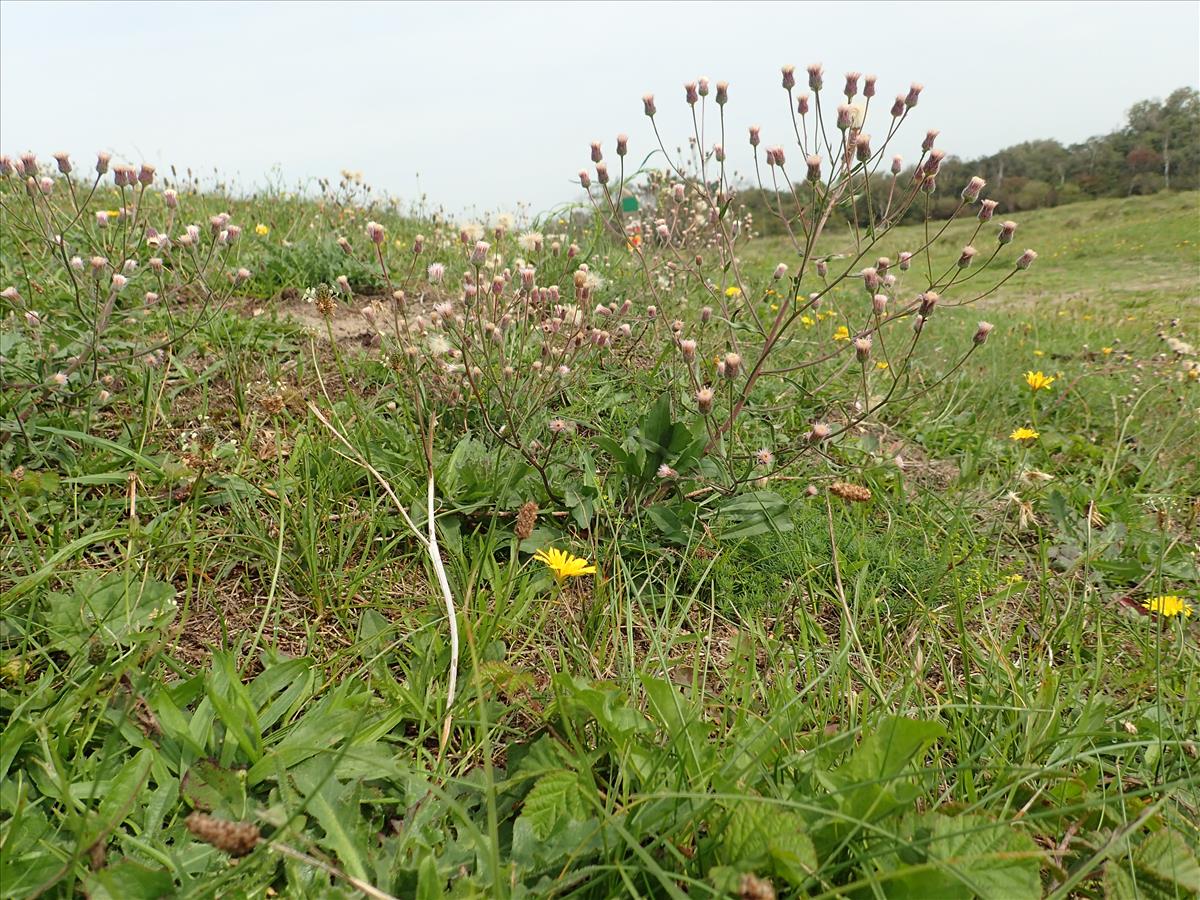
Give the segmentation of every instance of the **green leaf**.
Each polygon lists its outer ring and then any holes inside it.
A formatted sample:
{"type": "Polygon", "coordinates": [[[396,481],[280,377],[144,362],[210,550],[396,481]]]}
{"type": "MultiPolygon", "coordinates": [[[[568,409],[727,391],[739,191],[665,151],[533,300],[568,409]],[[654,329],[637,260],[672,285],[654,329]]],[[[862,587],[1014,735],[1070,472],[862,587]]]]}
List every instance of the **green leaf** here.
{"type": "Polygon", "coordinates": [[[717,506],[717,512],[729,522],[722,532],[724,540],[739,540],[769,534],[776,534],[791,530],[793,526],[788,505],[783,498],[771,491],[754,491],[728,499],[717,506]]]}
{"type": "Polygon", "coordinates": [[[1183,837],[1171,829],[1163,829],[1149,836],[1141,845],[1135,857],[1138,866],[1163,881],[1177,885],[1194,894],[1200,895],[1200,865],[1194,852],[1183,837]]]}
{"type": "Polygon", "coordinates": [[[581,820],[588,815],[578,775],[573,771],[561,769],[546,774],[539,778],[525,799],[521,818],[527,821],[534,834],[539,840],[547,839],[562,819],[581,820]]]}
{"type": "Polygon", "coordinates": [[[152,869],[131,860],[120,860],[86,876],[84,880],[84,890],[89,900],[157,900],[161,898],[174,896],[176,892],[173,878],[166,869],[152,869]]]}
{"type": "Polygon", "coordinates": [[[418,879],[415,900],[438,900],[445,896],[444,889],[445,880],[439,874],[436,860],[432,853],[424,856],[418,868],[418,879]]]}

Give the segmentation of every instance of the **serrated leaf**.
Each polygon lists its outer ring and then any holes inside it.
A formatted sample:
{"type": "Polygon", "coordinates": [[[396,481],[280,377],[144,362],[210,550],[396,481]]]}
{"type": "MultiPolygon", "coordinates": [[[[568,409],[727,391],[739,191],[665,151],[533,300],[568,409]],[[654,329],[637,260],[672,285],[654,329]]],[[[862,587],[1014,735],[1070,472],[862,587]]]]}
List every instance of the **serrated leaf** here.
{"type": "Polygon", "coordinates": [[[175,895],[176,891],[172,875],[165,869],[152,869],[131,860],[120,860],[88,875],[84,879],[84,890],[89,900],[154,900],[175,895]]]}
{"type": "Polygon", "coordinates": [[[525,799],[521,818],[528,822],[535,836],[541,840],[547,839],[562,819],[580,820],[586,817],[587,812],[578,775],[573,771],[561,769],[546,774],[537,781],[525,799]]]}

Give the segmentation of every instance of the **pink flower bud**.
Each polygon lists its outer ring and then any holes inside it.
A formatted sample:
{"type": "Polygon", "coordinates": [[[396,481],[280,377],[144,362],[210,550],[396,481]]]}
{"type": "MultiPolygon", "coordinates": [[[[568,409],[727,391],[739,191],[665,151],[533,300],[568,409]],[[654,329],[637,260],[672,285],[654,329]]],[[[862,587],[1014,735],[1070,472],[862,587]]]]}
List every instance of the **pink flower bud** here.
{"type": "Polygon", "coordinates": [[[853,344],[855,350],[856,360],[860,363],[865,363],[869,358],[871,354],[873,343],[870,337],[865,336],[854,339],[853,344]]]}
{"type": "Polygon", "coordinates": [[[657,318],[658,312],[656,305],[651,305],[647,307],[647,317],[652,320],[657,318]]]}
{"type": "Polygon", "coordinates": [[[816,155],[809,155],[806,157],[807,173],[807,180],[814,183],[821,181],[821,167],[822,161],[820,157],[816,155]]]}
{"type": "Polygon", "coordinates": [[[158,272],[163,271],[163,260],[159,257],[153,257],[148,260],[148,264],[151,270],[158,272]]]}
{"type": "Polygon", "coordinates": [[[128,279],[122,273],[114,273],[111,280],[112,288],[119,293],[128,283],[128,279]]]}
{"type": "Polygon", "coordinates": [[[716,102],[720,105],[725,105],[728,100],[728,82],[722,81],[718,81],[716,85],[716,102]]]}
{"type": "Polygon", "coordinates": [[[689,82],[685,84],[685,93],[686,101],[689,105],[693,105],[698,102],[699,97],[696,82],[689,82]]]}
{"type": "Polygon", "coordinates": [[[52,154],[57,163],[59,172],[64,175],[70,174],[72,167],[67,153],[63,152],[52,154]]]}
{"type": "Polygon", "coordinates": [[[992,218],[998,205],[998,201],[988,199],[984,199],[981,203],[981,207],[978,214],[979,221],[987,221],[992,218]]]}
{"type": "Polygon", "coordinates": [[[20,158],[25,176],[35,178],[38,176],[38,164],[36,155],[31,152],[22,153],[20,158]]]}
{"type": "Polygon", "coordinates": [[[698,78],[698,92],[701,97],[707,97],[710,91],[710,80],[706,77],[702,76],[698,78]]]}
{"type": "Polygon", "coordinates": [[[870,134],[859,134],[855,140],[855,150],[858,161],[866,163],[871,159],[872,155],[870,144],[870,134]]]}
{"type": "Polygon", "coordinates": [[[97,227],[102,229],[107,228],[109,221],[109,217],[107,212],[99,209],[95,214],[95,223],[97,227]]]}
{"type": "Polygon", "coordinates": [[[49,195],[53,191],[54,183],[52,179],[46,175],[40,178],[38,185],[42,194],[49,195]]]}
{"type": "Polygon", "coordinates": [[[250,279],[251,275],[251,271],[243,266],[236,271],[236,279],[239,283],[250,279]]]}
{"type": "Polygon", "coordinates": [[[429,265],[427,269],[427,276],[430,283],[437,284],[442,283],[445,272],[445,267],[441,262],[436,262],[429,265]]]}
{"type": "Polygon", "coordinates": [[[146,186],[150,185],[153,181],[155,176],[155,167],[149,164],[143,163],[138,171],[137,180],[141,185],[146,186]]]}
{"type": "Polygon", "coordinates": [[[198,225],[194,224],[189,224],[185,229],[186,236],[189,242],[194,243],[198,243],[200,238],[200,229],[198,225]]]}
{"type": "Polygon", "coordinates": [[[837,109],[837,127],[841,130],[845,130],[853,126],[854,122],[854,111],[853,107],[847,104],[840,104],[837,109]]]}
{"type": "Polygon", "coordinates": [[[159,295],[155,292],[146,292],[144,296],[144,301],[146,305],[153,305],[157,303],[159,299],[159,295]]]}
{"type": "Polygon", "coordinates": [[[167,189],[163,191],[162,195],[165,205],[170,209],[176,209],[178,204],[178,197],[177,192],[173,189],[167,189]]]}
{"type": "Polygon", "coordinates": [[[585,170],[581,169],[578,174],[580,183],[583,188],[586,189],[590,188],[591,181],[589,173],[585,170]]]}
{"type": "Polygon", "coordinates": [[[644,109],[645,115],[649,117],[654,117],[656,110],[654,95],[650,93],[643,95],[644,109]]]}
{"type": "Polygon", "coordinates": [[[970,266],[974,258],[977,254],[976,248],[968,245],[962,249],[958,263],[958,268],[966,268],[970,266]]]}
{"type": "Polygon", "coordinates": [[[93,256],[90,260],[89,264],[93,275],[98,277],[103,270],[108,264],[108,260],[104,257],[100,256],[93,256]]]}
{"type": "Polygon", "coordinates": [[[383,245],[385,238],[385,230],[383,225],[377,222],[371,221],[366,224],[366,232],[369,239],[376,245],[383,245]]]}
{"type": "Polygon", "coordinates": [[[596,169],[597,181],[602,185],[606,185],[609,180],[609,175],[607,165],[603,161],[596,164],[596,169]]]}
{"type": "Polygon", "coordinates": [[[875,294],[872,299],[872,303],[873,311],[876,316],[881,316],[885,314],[888,300],[887,296],[883,294],[875,294]]]}
{"type": "Polygon", "coordinates": [[[945,152],[937,148],[930,150],[926,159],[922,166],[922,172],[926,178],[931,178],[937,175],[940,169],[940,165],[945,156],[945,152]]]}
{"type": "Polygon", "coordinates": [[[898,176],[901,173],[903,165],[903,161],[901,156],[895,155],[892,160],[891,167],[891,172],[894,176],[898,176]]]}
{"type": "Polygon", "coordinates": [[[714,157],[718,162],[725,162],[726,156],[722,144],[715,144],[713,149],[714,157]]]}
{"type": "Polygon", "coordinates": [[[810,107],[809,101],[811,96],[807,93],[801,93],[797,99],[797,113],[802,116],[806,115],[809,111],[810,107]]]}
{"type": "Polygon", "coordinates": [[[713,314],[713,310],[711,306],[705,306],[701,309],[700,320],[702,324],[707,324],[711,319],[713,314]]]}
{"type": "Polygon", "coordinates": [[[862,270],[861,274],[863,278],[864,285],[869,293],[874,294],[879,286],[880,281],[877,269],[873,267],[867,267],[862,270]]]}
{"type": "Polygon", "coordinates": [[[80,256],[75,256],[70,259],[69,263],[72,270],[78,271],[82,271],[84,267],[83,261],[80,256]]]}
{"type": "Polygon", "coordinates": [[[623,133],[617,135],[616,144],[616,152],[619,157],[623,157],[627,155],[628,149],[628,136],[623,133]]]}
{"type": "Polygon", "coordinates": [[[712,412],[715,399],[715,393],[713,389],[708,387],[702,387],[696,391],[695,396],[698,412],[702,415],[707,416],[712,412]]]}
{"type": "Polygon", "coordinates": [[[8,155],[0,155],[0,176],[8,177],[14,170],[13,161],[8,155]]]}
{"type": "MultiPolygon", "coordinates": [[[[37,328],[42,323],[39,314],[35,311],[29,310],[25,312],[25,320],[28,326],[32,328],[37,328]]],[[[0,296],[3,296],[3,292],[0,292],[0,296]]]]}
{"type": "Polygon", "coordinates": [[[672,196],[675,203],[683,203],[685,199],[685,186],[681,183],[673,184],[672,192],[672,196]]]}
{"type": "Polygon", "coordinates": [[[679,340],[679,349],[685,361],[690,362],[695,360],[697,348],[697,341],[690,339],[679,340]]]}
{"type": "MultiPolygon", "coordinates": [[[[774,164],[782,168],[785,164],[785,156],[784,149],[782,146],[778,146],[773,149],[773,160],[774,164]]],[[[771,162],[770,157],[767,162],[771,162]]]]}
{"type": "Polygon", "coordinates": [[[95,168],[98,175],[102,175],[108,172],[111,158],[111,154],[101,150],[97,155],[97,160],[95,168]]]}
{"type": "Polygon", "coordinates": [[[915,82],[910,87],[910,89],[904,101],[905,106],[911,109],[917,105],[920,93],[923,89],[923,85],[915,82]]]}
{"type": "Polygon", "coordinates": [[[977,329],[973,337],[973,343],[976,345],[981,345],[986,342],[988,337],[994,328],[994,324],[981,320],[978,324],[977,329]]]}
{"type": "Polygon", "coordinates": [[[936,139],[940,133],[940,131],[935,129],[929,129],[927,132],[921,146],[922,151],[927,152],[933,149],[936,139]]]}
{"type": "Polygon", "coordinates": [[[786,275],[788,268],[786,264],[782,262],[779,262],[776,267],[773,274],[773,278],[776,280],[782,279],[786,275]]]}
{"type": "Polygon", "coordinates": [[[335,280],[335,284],[340,292],[348,295],[352,293],[350,284],[346,275],[340,275],[335,280]]]}
{"type": "Polygon", "coordinates": [[[904,115],[906,108],[903,96],[897,96],[891,108],[890,113],[893,118],[898,118],[904,115]]]}
{"type": "Polygon", "coordinates": [[[419,234],[415,236],[412,246],[411,252],[415,255],[420,255],[423,251],[425,239],[425,235],[419,234]]]}
{"type": "Polygon", "coordinates": [[[928,291],[917,296],[921,303],[918,315],[922,318],[928,318],[932,313],[941,298],[939,294],[933,291],[928,291]]]}
{"type": "Polygon", "coordinates": [[[730,380],[736,379],[742,367],[742,358],[738,353],[728,352],[724,358],[724,377],[730,380]]]}
{"type": "Polygon", "coordinates": [[[1017,227],[1017,223],[1010,221],[1004,221],[1001,225],[1000,231],[998,235],[998,242],[1003,245],[1010,243],[1013,239],[1017,227]]]}
{"type": "Polygon", "coordinates": [[[670,229],[665,221],[659,221],[656,225],[656,234],[661,241],[668,241],[670,238],[670,229]]]}
{"type": "Polygon", "coordinates": [[[137,268],[137,261],[131,258],[125,260],[122,267],[123,272],[127,275],[133,274],[137,268]]]}
{"type": "Polygon", "coordinates": [[[663,463],[657,467],[657,476],[659,479],[666,480],[675,478],[679,473],[666,463],[663,463]]]}
{"type": "Polygon", "coordinates": [[[64,387],[68,382],[68,377],[66,373],[61,371],[54,374],[51,379],[52,384],[57,387],[64,387]]]}
{"type": "Polygon", "coordinates": [[[474,265],[478,266],[483,264],[486,259],[490,249],[490,244],[479,239],[474,246],[470,254],[470,262],[474,265]]]}
{"type": "Polygon", "coordinates": [[[603,158],[602,153],[601,142],[597,141],[593,141],[590,145],[591,151],[591,160],[594,164],[600,162],[603,158]]]}
{"type": "Polygon", "coordinates": [[[819,64],[812,64],[807,67],[809,89],[813,91],[820,91],[823,86],[823,67],[819,64]]]}
{"type": "Polygon", "coordinates": [[[749,127],[749,139],[751,147],[757,147],[760,142],[760,126],[754,125],[749,127]]]}
{"type": "Polygon", "coordinates": [[[987,183],[984,179],[978,176],[973,176],[963,190],[961,196],[964,201],[968,203],[974,203],[979,199],[980,193],[987,183]]]}
{"type": "Polygon", "coordinates": [[[808,436],[811,442],[822,442],[829,439],[832,434],[832,429],[827,424],[818,422],[812,425],[808,436]]]}
{"type": "Polygon", "coordinates": [[[863,96],[869,99],[876,95],[876,86],[877,76],[873,75],[866,75],[864,82],[863,96]]]}
{"type": "Polygon", "coordinates": [[[847,72],[846,77],[844,93],[848,100],[853,98],[858,93],[858,81],[861,76],[860,72],[847,72]]]}
{"type": "Polygon", "coordinates": [[[13,303],[17,302],[20,298],[20,294],[14,286],[10,286],[0,291],[0,298],[13,303]]]}
{"type": "Polygon", "coordinates": [[[1018,259],[1016,263],[1017,268],[1024,270],[1029,268],[1036,259],[1038,255],[1033,249],[1026,249],[1018,259]]]}
{"type": "Polygon", "coordinates": [[[818,277],[825,278],[828,273],[828,262],[824,259],[820,259],[816,261],[815,267],[818,277]]]}
{"type": "Polygon", "coordinates": [[[795,67],[792,65],[785,65],[781,68],[782,78],[782,87],[786,90],[791,90],[795,85],[795,67]]]}
{"type": "Polygon", "coordinates": [[[533,289],[535,281],[536,270],[532,267],[523,267],[520,272],[522,287],[524,290],[529,291],[533,289]]]}

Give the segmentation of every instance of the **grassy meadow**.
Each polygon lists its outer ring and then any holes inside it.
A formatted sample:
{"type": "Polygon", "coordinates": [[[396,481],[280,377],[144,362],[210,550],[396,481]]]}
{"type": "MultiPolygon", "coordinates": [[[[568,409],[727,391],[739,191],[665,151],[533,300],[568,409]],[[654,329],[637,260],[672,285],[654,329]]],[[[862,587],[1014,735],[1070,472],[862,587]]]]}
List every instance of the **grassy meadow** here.
{"type": "MultiPolygon", "coordinates": [[[[677,420],[688,399],[663,374],[683,375],[670,340],[644,341],[529,408],[571,424],[540,437],[564,454],[560,467],[535,472],[452,393],[438,396],[434,436],[423,437],[386,333],[401,330],[390,287],[444,259],[446,286],[470,270],[448,218],[391,207],[348,178],[313,198],[276,191],[240,198],[178,182],[179,221],[205,222],[225,211],[240,227],[225,292],[214,301],[197,281],[169,302],[141,298],[159,274],[150,245],[115,304],[36,242],[21,185],[0,187],[0,287],[15,286],[2,309],[0,431],[0,894],[6,897],[457,897],[1184,898],[1200,893],[1200,658],[1198,620],[1152,598],[1200,604],[1200,197],[1190,192],[1081,203],[1021,215],[1015,246],[1037,248],[1038,261],[973,306],[938,308],[910,361],[904,397],[769,476],[753,474],[755,447],[782,455],[811,426],[822,389],[873,398],[892,372],[877,340],[870,363],[799,383],[801,396],[757,392],[742,493],[727,496],[651,474],[693,435],[677,420]],[[447,708],[452,646],[439,575],[417,534],[436,532],[461,639],[454,706],[447,708]],[[596,571],[560,580],[534,553],[569,550],[596,571]],[[88,321],[108,328],[81,363],[88,321]],[[964,359],[980,318],[996,326],[964,359]],[[331,302],[305,293],[346,278],[331,302]],[[368,220],[384,225],[381,243],[363,236],[368,220]],[[1031,391],[1027,371],[1054,379],[1031,391]]],[[[539,283],[568,285],[582,261],[604,277],[600,300],[647,302],[630,248],[577,216],[543,219],[544,250],[506,233],[491,248],[509,258],[536,255],[539,283]]],[[[796,331],[812,347],[831,347],[862,305],[861,285],[842,285],[796,331]]],[[[129,197],[104,185],[86,199],[91,239],[115,259],[130,241],[127,213],[91,225],[92,210],[119,210],[129,197]]],[[[795,256],[782,239],[739,244],[742,265],[763,272],[795,256]]],[[[977,222],[951,224],[943,248],[913,268],[951,266],[977,222]]],[[[925,225],[893,229],[873,252],[891,256],[924,243],[925,225]]],[[[426,313],[448,297],[430,275],[407,301],[426,313]]],[[[764,280],[763,313],[787,301],[764,280]]],[[[694,298],[680,315],[690,329],[701,314],[694,298]]],[[[829,254],[848,238],[830,225],[829,254]]]]}

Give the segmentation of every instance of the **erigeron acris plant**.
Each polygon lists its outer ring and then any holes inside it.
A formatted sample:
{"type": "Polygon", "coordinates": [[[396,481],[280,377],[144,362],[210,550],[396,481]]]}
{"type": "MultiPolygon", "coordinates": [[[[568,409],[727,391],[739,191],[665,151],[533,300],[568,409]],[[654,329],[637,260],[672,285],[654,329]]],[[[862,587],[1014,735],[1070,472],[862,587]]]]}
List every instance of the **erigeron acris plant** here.
{"type": "Polygon", "coordinates": [[[12,240],[25,264],[20,271],[3,272],[5,307],[22,313],[26,335],[4,359],[5,394],[19,421],[24,421],[41,401],[108,403],[116,377],[111,370],[130,363],[161,367],[173,345],[210,320],[252,273],[237,263],[241,228],[225,213],[210,217],[206,223],[187,223],[182,197],[173,189],[155,190],[156,167],[113,164],[108,153],[101,152],[91,173],[79,173],[66,153],[55,154],[53,169],[30,153],[0,157],[0,201],[6,240],[12,240]],[[106,336],[114,322],[138,316],[157,307],[168,311],[166,334],[140,343],[123,337],[107,345],[106,336]],[[44,309],[58,306],[47,293],[69,297],[73,316],[47,316],[44,309]],[[111,170],[114,191],[103,185],[111,170]]]}
{"type": "MultiPolygon", "coordinates": [[[[703,420],[707,435],[703,454],[713,465],[693,459],[690,474],[668,462],[664,470],[672,479],[688,474],[725,493],[765,479],[890,405],[933,387],[912,388],[910,366],[936,309],[969,305],[989,295],[1036,259],[1034,250],[1014,251],[1015,222],[994,222],[997,203],[982,197],[986,182],[977,176],[961,187],[956,209],[946,222],[931,223],[930,209],[944,152],[934,146],[938,131],[926,133],[915,167],[909,170],[890,150],[923,88],[915,83],[892,103],[874,139],[867,128],[878,108],[875,77],[848,72],[841,96],[831,110],[821,65],[808,66],[808,92],[797,92],[795,68],[783,66],[782,81],[788,112],[783,132],[802,160],[798,173],[783,143],[765,146],[761,127],[748,126],[748,139],[756,184],[769,200],[790,244],[790,257],[761,270],[748,267],[740,253],[752,230],[738,211],[727,124],[728,84],[701,78],[683,88],[691,122],[691,161],[673,161],[659,133],[655,98],[647,94],[642,101],[672,182],[650,230],[622,204],[640,173],[625,173],[628,137],[617,138],[618,173],[611,173],[599,142],[592,143],[593,176],[583,169],[579,177],[597,216],[611,232],[628,235],[628,250],[647,290],[658,336],[675,344],[679,365],[662,369],[680,408],[703,420]],[[951,264],[936,268],[932,256],[952,221],[973,214],[978,222],[951,264]],[[912,207],[925,209],[926,238],[916,246],[890,248],[889,232],[912,207]],[[772,409],[810,408],[811,422],[801,434],[779,435],[770,423],[772,409]],[[883,179],[888,187],[881,209],[872,203],[872,182],[883,179]],[[831,335],[813,326],[829,318],[839,323],[831,335]],[[850,233],[847,241],[835,242],[830,223],[850,233]],[[851,300],[839,288],[856,282],[862,286],[851,300]],[[679,391],[680,367],[686,391],[679,391]]],[[[987,339],[993,326],[983,322],[962,337],[963,351],[954,371],[987,339]]]]}

